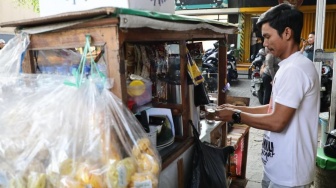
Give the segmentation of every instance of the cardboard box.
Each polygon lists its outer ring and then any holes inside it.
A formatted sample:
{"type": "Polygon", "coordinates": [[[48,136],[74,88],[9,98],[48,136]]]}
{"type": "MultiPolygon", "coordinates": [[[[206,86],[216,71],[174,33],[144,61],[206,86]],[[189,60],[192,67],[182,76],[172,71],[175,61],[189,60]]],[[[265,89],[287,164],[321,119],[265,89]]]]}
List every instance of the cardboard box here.
{"type": "Polygon", "coordinates": [[[143,10],[147,10],[151,11],[168,13],[175,14],[175,0],[39,0],[40,8],[40,16],[48,16],[68,12],[80,11],[92,9],[102,7],[114,7],[127,8],[143,10]]]}

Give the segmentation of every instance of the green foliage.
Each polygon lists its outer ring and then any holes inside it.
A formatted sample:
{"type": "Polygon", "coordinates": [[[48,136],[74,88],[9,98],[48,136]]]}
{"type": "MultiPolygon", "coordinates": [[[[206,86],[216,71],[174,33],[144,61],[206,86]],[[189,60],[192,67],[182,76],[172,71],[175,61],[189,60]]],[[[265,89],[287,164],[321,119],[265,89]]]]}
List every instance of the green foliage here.
{"type": "Polygon", "coordinates": [[[39,0],[12,0],[19,6],[23,6],[28,8],[32,8],[35,12],[39,12],[39,0]]]}

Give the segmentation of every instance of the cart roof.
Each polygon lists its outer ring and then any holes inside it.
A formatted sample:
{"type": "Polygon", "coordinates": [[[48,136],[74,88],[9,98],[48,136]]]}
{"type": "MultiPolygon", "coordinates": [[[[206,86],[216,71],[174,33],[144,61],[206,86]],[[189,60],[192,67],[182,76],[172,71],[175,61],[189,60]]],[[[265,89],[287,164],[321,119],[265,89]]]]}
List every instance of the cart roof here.
{"type": "Polygon", "coordinates": [[[237,24],[227,23],[217,21],[213,20],[205,19],[195,17],[164,13],[132,9],[111,7],[103,7],[94,9],[82,11],[71,12],[48,16],[22,20],[7,22],[0,23],[0,27],[15,27],[19,30],[36,27],[66,23],[73,22],[87,21],[92,19],[114,17],[120,19],[126,19],[131,22],[126,23],[119,21],[120,27],[124,28],[145,27],[152,27],[147,25],[149,23],[156,22],[156,27],[160,27],[160,29],[175,30],[179,30],[178,28],[182,25],[188,25],[193,27],[189,29],[195,29],[195,25],[199,28],[205,28],[214,30],[216,32],[230,34],[235,34],[238,30],[237,24]],[[177,24],[178,25],[175,27],[171,25],[177,24]]]}

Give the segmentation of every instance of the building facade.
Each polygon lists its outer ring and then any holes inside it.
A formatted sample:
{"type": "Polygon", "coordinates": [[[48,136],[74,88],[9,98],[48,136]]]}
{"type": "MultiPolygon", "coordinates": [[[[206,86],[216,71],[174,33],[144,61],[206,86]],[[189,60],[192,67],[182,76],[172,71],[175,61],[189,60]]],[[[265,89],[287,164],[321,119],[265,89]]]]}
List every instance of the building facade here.
{"type": "MultiPolygon", "coordinates": [[[[0,23],[18,20],[27,19],[32,18],[39,17],[39,13],[34,12],[32,8],[19,6],[12,0],[0,0],[0,23]]],[[[7,27],[3,28],[0,27],[0,38],[4,39],[7,42],[14,34],[14,28],[7,27]]]]}
{"type": "MultiPolygon", "coordinates": [[[[225,17],[226,21],[232,23],[236,23],[239,25],[240,31],[237,35],[228,35],[228,44],[235,43],[239,52],[239,63],[249,63],[251,55],[259,50],[253,47],[256,39],[261,38],[261,34],[255,29],[255,24],[260,14],[266,11],[271,7],[285,1],[298,4],[300,9],[304,14],[304,24],[301,36],[302,38],[306,38],[310,32],[315,30],[316,12],[316,8],[317,0],[260,0],[256,1],[246,0],[216,0],[217,4],[212,6],[206,5],[213,3],[213,0],[175,0],[176,4],[176,14],[180,14],[204,17],[210,18],[209,14],[220,22],[220,18],[225,17]]],[[[335,36],[336,26],[336,2],[333,0],[326,0],[325,20],[324,39],[323,49],[326,51],[336,51],[336,34],[335,36]]]]}

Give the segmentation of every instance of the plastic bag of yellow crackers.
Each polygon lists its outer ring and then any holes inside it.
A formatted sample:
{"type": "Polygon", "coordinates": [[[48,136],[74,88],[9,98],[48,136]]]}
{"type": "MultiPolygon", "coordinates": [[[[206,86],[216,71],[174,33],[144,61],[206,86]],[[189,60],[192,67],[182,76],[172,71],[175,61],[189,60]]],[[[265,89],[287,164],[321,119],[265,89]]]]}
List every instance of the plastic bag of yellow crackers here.
{"type": "MultiPolygon", "coordinates": [[[[158,187],[158,179],[161,168],[161,160],[155,148],[151,143],[142,127],[133,115],[114,94],[104,87],[104,79],[97,70],[92,69],[90,77],[74,76],[64,77],[56,75],[47,75],[1,74],[0,83],[0,187],[13,188],[81,188],[87,187],[94,188],[117,188],[158,187]],[[76,88],[70,85],[75,82],[76,88]]],[[[0,57],[0,66],[19,63],[21,58],[6,58],[7,54],[4,50],[0,57]]],[[[20,35],[20,40],[14,39],[8,43],[18,42],[13,47],[21,45],[25,42],[29,45],[29,36],[20,35]]],[[[25,49],[21,48],[14,56],[21,57],[25,49]]],[[[11,71],[0,68],[0,73],[11,71]]]]}

